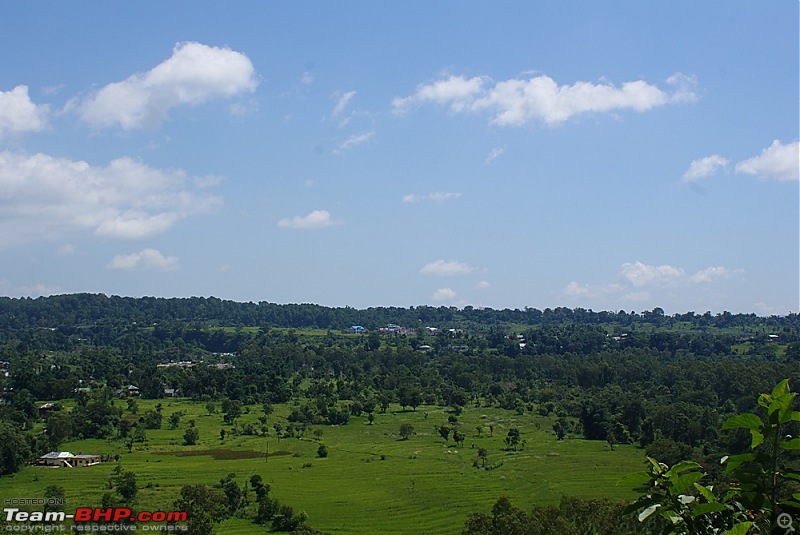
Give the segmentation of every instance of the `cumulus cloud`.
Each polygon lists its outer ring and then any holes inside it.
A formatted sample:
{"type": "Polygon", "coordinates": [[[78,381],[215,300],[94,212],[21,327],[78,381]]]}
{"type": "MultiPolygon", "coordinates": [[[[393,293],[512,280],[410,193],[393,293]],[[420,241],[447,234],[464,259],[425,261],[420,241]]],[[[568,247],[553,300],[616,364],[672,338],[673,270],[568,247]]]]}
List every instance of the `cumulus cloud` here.
{"type": "Polygon", "coordinates": [[[329,212],[325,210],[316,210],[305,216],[295,216],[291,218],[285,218],[278,221],[277,226],[281,228],[306,230],[324,228],[340,224],[338,221],[332,220],[329,212]]]}
{"type": "Polygon", "coordinates": [[[429,102],[441,105],[448,105],[453,112],[474,111],[488,111],[492,116],[491,123],[503,126],[519,126],[538,119],[548,125],[559,124],[579,114],[630,109],[641,112],[671,103],[694,101],[698,97],[693,90],[695,82],[693,78],[677,73],[667,79],[668,89],[663,89],[642,80],[623,83],[620,87],[607,83],[577,82],[571,85],[560,85],[550,77],[542,75],[524,79],[512,79],[496,82],[484,77],[465,78],[460,76],[454,76],[428,84],[420,85],[412,96],[395,98],[392,102],[394,114],[403,114],[413,107],[429,102]]]}
{"type": "Polygon", "coordinates": [[[349,150],[370,140],[374,138],[376,134],[375,131],[370,131],[359,134],[355,134],[351,136],[340,144],[334,151],[334,153],[338,154],[347,150],[349,150]]]}
{"type": "Polygon", "coordinates": [[[716,174],[719,170],[724,169],[728,166],[729,162],[726,158],[716,154],[692,161],[689,168],[683,176],[683,182],[693,182],[706,177],[716,174]]]}
{"type": "Polygon", "coordinates": [[[723,266],[712,266],[697,272],[689,277],[690,282],[696,284],[704,284],[713,282],[717,280],[726,279],[736,274],[742,273],[742,270],[732,270],[723,266]]]}
{"type": "Polygon", "coordinates": [[[432,294],[431,299],[434,301],[450,301],[454,300],[457,296],[456,292],[450,288],[442,288],[437,290],[432,294]]]}
{"type": "Polygon", "coordinates": [[[491,287],[491,283],[489,281],[483,280],[479,281],[475,288],[481,290],[487,289],[491,287]]]}
{"type": "Polygon", "coordinates": [[[181,105],[198,105],[215,98],[227,98],[255,90],[258,84],[252,63],[246,55],[227,48],[211,47],[195,41],[176,44],[171,57],[145,73],[137,73],[123,81],[109,84],[89,96],[78,104],[78,111],[83,120],[96,127],[118,126],[127,130],[145,127],[152,128],[159,126],[171,108],[181,105]]]}
{"type": "Polygon", "coordinates": [[[162,170],[152,168],[128,157],[119,158],[102,167],[94,167],[85,162],[52,157],[41,153],[32,155],[3,151],[0,155],[0,226],[0,246],[62,236],[75,231],[88,230],[101,237],[112,239],[134,239],[149,238],[165,231],[178,221],[193,214],[205,213],[221,203],[220,197],[198,194],[191,189],[191,181],[182,170],[162,170]]]}
{"type": "Polygon", "coordinates": [[[28,93],[28,87],[24,85],[19,85],[9,91],[0,92],[0,138],[14,134],[41,131],[47,127],[47,119],[49,110],[47,105],[37,105],[30,100],[28,93]]]}
{"type": "Polygon", "coordinates": [[[717,281],[731,278],[744,272],[740,269],[733,269],[722,266],[711,266],[698,271],[690,276],[683,268],[669,265],[650,265],[637,261],[622,264],[619,274],[626,283],[583,284],[573,280],[561,291],[564,296],[574,298],[593,298],[615,296],[622,301],[639,301],[648,300],[652,293],[648,290],[662,288],[690,288],[702,285],[707,285],[717,281]]]}
{"type": "Polygon", "coordinates": [[[421,268],[420,273],[424,275],[443,276],[449,276],[464,275],[473,272],[475,268],[459,261],[447,261],[440,259],[428,264],[421,268]]]}
{"type": "Polygon", "coordinates": [[[173,256],[164,256],[160,251],[151,248],[147,248],[139,252],[126,255],[116,255],[107,266],[112,269],[131,270],[144,270],[173,271],[179,269],[179,262],[177,257],[173,256]]]}
{"type": "Polygon", "coordinates": [[[433,201],[440,202],[460,198],[463,193],[457,192],[434,192],[436,193],[422,194],[409,194],[402,197],[402,202],[411,203],[423,201],[433,201]]]}
{"type": "Polygon", "coordinates": [[[449,105],[453,111],[459,112],[469,108],[474,101],[476,96],[483,92],[483,86],[488,82],[488,78],[478,77],[467,79],[461,76],[450,76],[449,78],[431,83],[419,85],[415,94],[404,98],[396,97],[392,102],[393,112],[399,115],[405,113],[415,106],[428,102],[432,102],[442,105],[449,105]]]}
{"type": "Polygon", "coordinates": [[[681,268],[668,265],[655,266],[643,264],[642,262],[637,261],[632,263],[623,263],[621,270],[621,275],[637,288],[647,286],[656,285],[660,286],[667,285],[674,285],[680,282],[686,276],[685,271],[681,268]]]}
{"type": "Polygon", "coordinates": [[[766,179],[781,181],[796,181],[800,179],[800,141],[784,145],[779,140],[775,140],[770,147],[764,149],[760,155],[743,161],[736,164],[735,169],[736,173],[744,173],[759,176],[766,179]]]}

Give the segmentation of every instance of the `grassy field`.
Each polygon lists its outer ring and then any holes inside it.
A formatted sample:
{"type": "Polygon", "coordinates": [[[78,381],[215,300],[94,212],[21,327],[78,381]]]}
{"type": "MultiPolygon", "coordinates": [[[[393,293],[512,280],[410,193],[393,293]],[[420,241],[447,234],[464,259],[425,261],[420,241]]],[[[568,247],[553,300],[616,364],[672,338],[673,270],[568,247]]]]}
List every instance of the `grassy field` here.
{"type": "MultiPolygon", "coordinates": [[[[507,495],[517,507],[556,503],[562,495],[634,499],[635,493],[614,483],[624,475],[642,469],[643,452],[631,446],[618,446],[612,451],[606,443],[573,438],[557,442],[549,418],[498,409],[467,407],[458,419],[466,439],[460,448],[451,439],[446,443],[436,430],[450,415],[442,407],[422,406],[415,411],[403,411],[393,405],[385,415],[376,411],[374,424],[368,425],[366,415],[352,418],[345,426],[316,426],[306,431],[305,438],[277,439],[270,426],[277,421],[286,426],[285,417],[293,407],[279,405],[269,419],[270,437],[228,435],[221,441],[220,429],[224,427],[221,414],[207,414],[204,404],[183,400],[161,400],[165,428],[147,431],[147,441],[129,453],[122,440],[83,440],[63,444],[61,449],[76,453],[119,454],[121,467],[136,473],[139,491],[135,506],[141,510],[169,510],[183,485],[201,483],[212,484],[233,473],[240,484],[252,474],[260,474],[272,488],[272,495],[309,515],[309,525],[336,534],[402,533],[406,534],[459,533],[469,512],[488,512],[497,497],[507,495]],[[520,428],[525,445],[517,451],[504,451],[503,440],[511,426],[520,428]],[[201,438],[196,446],[182,446],[182,437],[189,419],[195,420],[201,438]],[[487,470],[472,467],[479,446],[488,449],[487,470]],[[186,413],[177,430],[166,430],[169,415],[178,410],[186,413]],[[399,426],[408,421],[417,432],[405,441],[399,435],[399,426]],[[330,451],[327,459],[316,458],[320,441],[330,451]],[[321,440],[312,440],[314,429],[322,430],[321,440]]],[[[116,463],[64,470],[28,467],[11,477],[0,478],[0,498],[41,498],[47,485],[64,486],[71,508],[99,504],[116,463]]],[[[267,531],[245,519],[232,518],[217,526],[219,534],[244,534],[267,531]]],[[[259,406],[251,406],[238,423],[256,422],[261,413],[259,406]]],[[[157,402],[139,400],[139,415],[157,402]]]]}

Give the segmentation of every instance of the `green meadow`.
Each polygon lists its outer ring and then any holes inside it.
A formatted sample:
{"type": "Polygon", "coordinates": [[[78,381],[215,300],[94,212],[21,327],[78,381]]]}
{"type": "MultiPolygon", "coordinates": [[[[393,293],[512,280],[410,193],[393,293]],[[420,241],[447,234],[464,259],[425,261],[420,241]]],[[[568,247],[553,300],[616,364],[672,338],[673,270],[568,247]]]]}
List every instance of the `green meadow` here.
{"type": "MultiPolygon", "coordinates": [[[[271,495],[308,515],[308,523],[318,529],[339,534],[401,533],[406,534],[459,533],[469,513],[488,512],[498,496],[508,496],[517,507],[557,503],[562,495],[630,500],[638,495],[631,489],[614,485],[624,474],[641,470],[644,452],[630,445],[616,445],[612,451],[607,443],[573,438],[557,441],[549,418],[527,412],[522,415],[502,409],[468,406],[458,418],[459,428],[466,438],[460,447],[451,438],[445,443],[437,428],[448,421],[449,410],[436,406],[419,406],[415,412],[392,405],[386,413],[376,412],[374,423],[370,425],[365,414],[342,426],[309,426],[302,438],[277,438],[271,426],[278,421],[285,427],[293,404],[277,405],[269,420],[269,437],[235,435],[219,413],[207,414],[204,402],[162,399],[163,429],[146,431],[148,438],[129,453],[123,439],[74,441],[63,444],[60,450],[120,456],[119,465],[136,474],[139,491],[134,507],[140,510],[170,510],[183,485],[202,483],[212,485],[232,473],[240,485],[253,474],[260,474],[271,487],[271,495]],[[514,451],[506,451],[504,441],[510,427],[518,427],[523,443],[514,451]],[[196,446],[183,446],[183,433],[193,419],[201,437],[196,446]],[[177,429],[167,430],[170,415],[178,410],[185,413],[177,429]],[[399,427],[409,422],[416,432],[405,441],[399,436],[399,427]],[[487,450],[486,468],[474,466],[479,447],[487,450]],[[328,448],[327,458],[316,457],[320,442],[328,448]],[[227,436],[219,437],[224,427],[227,436]]],[[[64,487],[69,511],[77,507],[99,505],[117,463],[112,462],[84,468],[45,468],[30,466],[9,477],[0,478],[0,498],[39,498],[50,484],[64,487]]],[[[216,526],[217,533],[234,535],[268,531],[246,519],[231,518],[216,526]]],[[[262,414],[260,406],[249,406],[236,424],[257,423],[262,414]]],[[[133,420],[158,403],[154,400],[140,400],[136,416],[126,411],[122,417],[133,420]]],[[[126,407],[124,400],[116,400],[118,406],[126,407]]]]}

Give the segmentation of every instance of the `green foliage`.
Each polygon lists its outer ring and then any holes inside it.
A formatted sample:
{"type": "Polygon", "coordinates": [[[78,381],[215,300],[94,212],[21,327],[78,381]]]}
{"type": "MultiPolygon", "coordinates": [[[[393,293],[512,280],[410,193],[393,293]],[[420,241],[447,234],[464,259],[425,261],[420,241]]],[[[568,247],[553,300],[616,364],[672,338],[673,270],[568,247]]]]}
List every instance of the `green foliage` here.
{"type": "Polygon", "coordinates": [[[228,509],[228,499],[221,490],[208,487],[199,483],[198,485],[186,485],[181,488],[180,496],[174,503],[175,510],[187,512],[188,523],[187,521],[188,533],[194,535],[210,535],[214,534],[213,525],[227,517],[228,509]]]}
{"type": "Polygon", "coordinates": [[[412,424],[405,422],[400,425],[399,432],[403,440],[407,440],[410,435],[414,434],[414,428],[412,424]]]}
{"type": "Polygon", "coordinates": [[[792,486],[800,477],[796,459],[791,454],[800,447],[796,423],[800,421],[800,412],[792,409],[795,394],[789,390],[788,380],[783,380],[769,393],[758,396],[758,405],[764,410],[764,417],[750,412],[729,417],[722,426],[723,430],[744,429],[750,431],[751,441],[748,453],[722,457],[726,475],[734,482],[730,485],[700,484],[707,476],[699,463],[682,460],[671,467],[648,456],[650,471],[630,475],[622,480],[622,484],[639,485],[648,484],[650,491],[628,507],[628,512],[637,512],[640,522],[656,516],[667,520],[664,534],[708,534],[724,532],[746,534],[753,528],[766,533],[776,528],[778,516],[786,511],[797,511],[800,507],[800,495],[791,491],[792,486]]]}
{"type": "Polygon", "coordinates": [[[184,445],[196,445],[199,438],[199,432],[195,426],[189,426],[185,431],[183,437],[184,441],[184,445]]]}
{"type": "Polygon", "coordinates": [[[323,444],[320,444],[320,445],[317,450],[317,457],[322,458],[324,458],[328,456],[328,451],[327,447],[323,444]]]}
{"type": "Polygon", "coordinates": [[[31,451],[23,433],[11,423],[0,422],[0,475],[4,475],[11,474],[19,470],[31,458],[31,451]]]}

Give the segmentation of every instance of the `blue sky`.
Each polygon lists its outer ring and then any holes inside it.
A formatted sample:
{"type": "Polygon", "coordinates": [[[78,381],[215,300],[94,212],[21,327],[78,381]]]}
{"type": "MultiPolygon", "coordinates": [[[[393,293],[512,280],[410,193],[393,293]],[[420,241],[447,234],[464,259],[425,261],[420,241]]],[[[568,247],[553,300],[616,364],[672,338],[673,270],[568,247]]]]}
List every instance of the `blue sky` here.
{"type": "Polygon", "coordinates": [[[772,2],[181,2],[2,2],[0,14],[0,295],[34,296],[88,291],[131,296],[215,296],[226,299],[359,307],[433,305],[508,308],[568,306],[605,310],[728,311],[776,315],[799,310],[798,80],[798,2],[772,2]]]}

